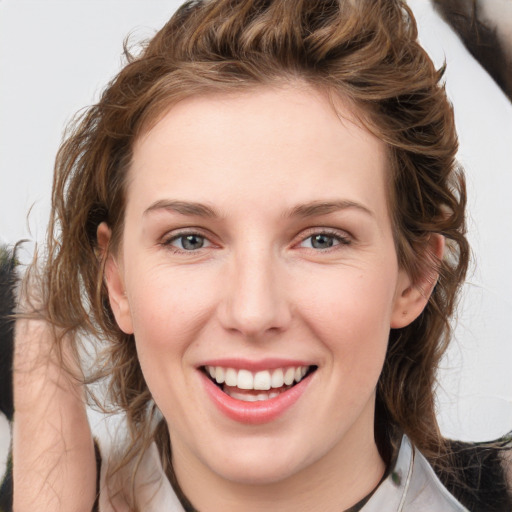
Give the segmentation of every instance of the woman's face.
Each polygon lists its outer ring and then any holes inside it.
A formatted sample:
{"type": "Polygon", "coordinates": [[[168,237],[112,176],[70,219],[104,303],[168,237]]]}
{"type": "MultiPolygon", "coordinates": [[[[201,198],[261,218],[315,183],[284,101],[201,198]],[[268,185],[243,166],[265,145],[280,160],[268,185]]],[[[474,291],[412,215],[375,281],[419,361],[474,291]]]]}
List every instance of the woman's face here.
{"type": "Polygon", "coordinates": [[[386,195],[386,150],[383,143],[352,122],[352,114],[339,100],[336,113],[326,96],[307,87],[290,87],[279,89],[263,88],[244,93],[196,97],[177,104],[136,143],[129,177],[123,242],[119,254],[108,261],[107,278],[113,309],[121,329],[134,335],[143,373],[156,402],[168,422],[176,471],[237,482],[274,483],[339,460],[351,465],[356,473],[361,462],[378,457],[373,438],[375,388],[384,360],[390,327],[402,327],[418,313],[408,301],[411,295],[409,279],[398,267],[386,195]]]}

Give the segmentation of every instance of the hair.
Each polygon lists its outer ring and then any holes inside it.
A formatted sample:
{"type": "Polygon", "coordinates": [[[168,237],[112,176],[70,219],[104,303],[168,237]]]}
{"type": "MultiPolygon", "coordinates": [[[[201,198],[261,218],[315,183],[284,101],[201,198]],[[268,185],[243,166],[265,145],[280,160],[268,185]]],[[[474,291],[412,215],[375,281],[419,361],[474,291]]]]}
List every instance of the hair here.
{"type": "Polygon", "coordinates": [[[106,253],[118,249],[122,234],[128,172],[135,141],[176,103],[191,96],[301,83],[341,98],[353,105],[361,123],[387,145],[389,158],[389,204],[399,264],[417,284],[426,275],[438,277],[427,305],[420,317],[407,327],[391,331],[385,363],[378,383],[375,426],[377,444],[384,459],[389,460],[391,447],[403,431],[437,468],[449,470],[449,457],[436,420],[435,401],[436,370],[450,338],[450,321],[468,265],[469,249],[465,234],[465,184],[462,172],[456,163],[457,141],[452,110],[441,81],[444,69],[437,70],[417,39],[417,27],[409,7],[401,0],[219,0],[186,2],[135,57],[124,46],[128,63],[106,87],[98,103],[88,108],[68,130],[56,160],[47,248],[48,255],[43,272],[46,318],[61,331],[105,339],[108,346],[101,363],[101,375],[109,375],[108,402],[126,413],[131,442],[119,467],[138,456],[156,439],[168,477],[173,478],[167,424],[153,421],[156,409],[139,365],[133,336],[122,333],[113,318],[103,274],[106,253]],[[106,222],[112,231],[110,245],[103,254],[98,247],[96,234],[99,223],[106,222]],[[446,241],[446,253],[441,262],[428,250],[432,235],[442,235],[446,241]]]}

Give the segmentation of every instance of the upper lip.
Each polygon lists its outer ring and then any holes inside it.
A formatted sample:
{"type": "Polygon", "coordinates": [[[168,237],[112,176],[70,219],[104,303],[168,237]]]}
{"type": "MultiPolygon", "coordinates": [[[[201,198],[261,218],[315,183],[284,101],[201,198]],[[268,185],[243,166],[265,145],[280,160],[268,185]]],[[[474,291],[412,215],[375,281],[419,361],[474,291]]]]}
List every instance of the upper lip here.
{"type": "Polygon", "coordinates": [[[238,370],[245,369],[254,372],[266,370],[270,370],[280,368],[306,366],[313,366],[315,363],[308,361],[296,359],[278,358],[267,358],[255,360],[240,358],[220,358],[218,359],[209,359],[202,362],[198,365],[198,368],[202,368],[206,366],[211,366],[228,368],[232,368],[238,370]]]}

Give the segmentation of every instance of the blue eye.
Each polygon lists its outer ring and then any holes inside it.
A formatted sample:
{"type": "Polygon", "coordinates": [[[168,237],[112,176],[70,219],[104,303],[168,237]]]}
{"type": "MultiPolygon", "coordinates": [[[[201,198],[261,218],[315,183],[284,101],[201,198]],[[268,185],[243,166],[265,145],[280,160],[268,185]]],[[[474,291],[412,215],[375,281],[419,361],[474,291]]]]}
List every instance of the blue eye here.
{"type": "Polygon", "coordinates": [[[339,235],[330,234],[326,233],[316,233],[306,238],[302,241],[300,245],[304,247],[320,250],[326,250],[338,245],[349,245],[351,241],[347,238],[339,235]]]}
{"type": "Polygon", "coordinates": [[[168,241],[167,244],[180,250],[185,251],[194,251],[206,247],[210,245],[209,241],[203,236],[196,234],[191,233],[177,236],[168,241]]]}
{"type": "Polygon", "coordinates": [[[324,234],[318,234],[310,237],[311,241],[311,246],[316,249],[325,249],[331,247],[335,244],[335,240],[333,236],[329,236],[324,234]]]}

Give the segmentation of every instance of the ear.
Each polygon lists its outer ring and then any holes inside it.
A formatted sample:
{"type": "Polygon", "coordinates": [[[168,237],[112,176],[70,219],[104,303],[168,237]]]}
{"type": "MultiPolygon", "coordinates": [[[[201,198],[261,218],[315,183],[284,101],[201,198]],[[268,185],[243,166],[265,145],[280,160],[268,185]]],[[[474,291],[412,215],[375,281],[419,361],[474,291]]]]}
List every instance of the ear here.
{"type": "Polygon", "coordinates": [[[405,327],[414,321],[422,312],[426,306],[437,281],[439,274],[434,263],[442,260],[445,246],[445,240],[443,236],[438,234],[432,234],[424,250],[423,267],[420,272],[420,276],[413,280],[404,269],[400,269],[398,280],[390,327],[395,329],[405,327]]]}
{"type": "Polygon", "coordinates": [[[109,302],[119,328],[126,334],[133,334],[133,328],[130,308],[124,285],[123,274],[118,262],[112,253],[109,249],[109,245],[111,238],[111,230],[104,221],[97,227],[97,239],[99,248],[102,255],[106,258],[104,268],[104,278],[107,288],[109,296],[109,302]]]}

